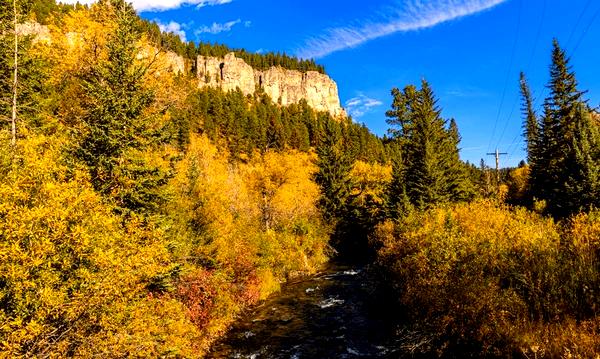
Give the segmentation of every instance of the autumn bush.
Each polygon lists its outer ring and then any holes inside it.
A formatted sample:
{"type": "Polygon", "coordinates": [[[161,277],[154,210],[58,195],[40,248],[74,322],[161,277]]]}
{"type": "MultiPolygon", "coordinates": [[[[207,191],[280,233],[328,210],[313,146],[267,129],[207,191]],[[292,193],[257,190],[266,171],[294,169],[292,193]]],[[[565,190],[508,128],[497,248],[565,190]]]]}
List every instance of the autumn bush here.
{"type": "Polygon", "coordinates": [[[187,155],[178,164],[176,177],[163,189],[170,199],[164,213],[151,218],[117,214],[111,204],[93,190],[87,172],[64,164],[63,137],[32,136],[20,142],[17,158],[8,143],[0,149],[0,321],[0,345],[2,356],[151,357],[198,357],[223,332],[241,310],[277,290],[288,277],[315,271],[328,257],[328,227],[322,222],[315,205],[318,194],[315,184],[310,181],[314,167],[312,155],[305,153],[278,153],[258,154],[248,163],[232,164],[224,153],[204,137],[193,137],[187,155]]]}
{"type": "Polygon", "coordinates": [[[181,315],[184,305],[172,299],[148,297],[147,280],[172,269],[172,264],[160,230],[135,218],[126,221],[116,216],[91,187],[86,173],[78,170],[70,171],[61,163],[60,140],[40,136],[21,141],[18,157],[7,144],[0,149],[2,155],[0,185],[0,341],[0,351],[4,357],[30,357],[63,356],[142,357],[166,355],[191,355],[199,332],[189,319],[181,315]]]}
{"type": "MultiPolygon", "coordinates": [[[[421,333],[439,353],[465,356],[568,357],[593,357],[600,352],[600,321],[597,316],[600,265],[599,258],[600,219],[598,213],[582,214],[561,225],[521,208],[510,208],[484,201],[474,203],[435,208],[425,212],[413,212],[397,222],[389,221],[379,225],[372,238],[373,244],[379,246],[378,265],[383,268],[415,330],[421,333]]],[[[425,345],[420,350],[428,351],[425,345]]]]}
{"type": "MultiPolygon", "coordinates": [[[[318,188],[310,179],[315,170],[312,155],[295,151],[278,153],[270,152],[263,155],[257,154],[247,163],[231,163],[226,151],[220,150],[204,136],[193,136],[186,157],[181,160],[176,170],[177,174],[171,185],[175,192],[175,199],[172,203],[174,215],[173,236],[178,239],[178,255],[188,258],[209,268],[225,270],[236,280],[254,276],[270,281],[271,275],[280,282],[294,272],[313,272],[328,258],[328,227],[322,221],[316,205],[319,194],[318,188]]],[[[262,291],[259,297],[263,298],[272,290],[262,291]]]]}

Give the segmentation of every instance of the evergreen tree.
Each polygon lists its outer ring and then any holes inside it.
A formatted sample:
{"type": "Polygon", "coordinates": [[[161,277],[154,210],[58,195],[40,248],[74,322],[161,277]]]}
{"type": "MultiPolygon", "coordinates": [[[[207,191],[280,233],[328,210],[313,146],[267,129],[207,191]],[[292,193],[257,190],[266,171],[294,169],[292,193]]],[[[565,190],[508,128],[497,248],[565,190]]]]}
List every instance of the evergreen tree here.
{"type": "Polygon", "coordinates": [[[157,136],[151,129],[150,123],[151,119],[145,112],[155,99],[153,93],[143,86],[143,77],[147,68],[136,61],[138,51],[136,44],[140,36],[137,26],[137,17],[134,10],[130,5],[118,0],[113,0],[102,4],[113,11],[117,27],[107,45],[108,58],[83,74],[81,80],[84,91],[82,125],[77,131],[76,135],[80,140],[74,155],[86,164],[89,169],[94,188],[99,192],[115,200],[117,207],[127,210],[143,211],[157,209],[161,199],[158,188],[166,182],[166,174],[147,164],[140,154],[132,154],[149,147],[157,136]]]}
{"type": "Polygon", "coordinates": [[[406,181],[407,191],[412,203],[423,209],[426,205],[449,201],[448,194],[445,190],[446,180],[443,171],[445,166],[443,162],[445,153],[438,146],[443,147],[444,139],[446,132],[446,122],[440,116],[440,112],[431,90],[427,83],[423,81],[423,86],[414,105],[414,114],[413,118],[414,130],[409,142],[407,141],[405,153],[407,158],[406,167],[406,181]]]}
{"type": "Polygon", "coordinates": [[[469,165],[460,160],[459,145],[461,141],[461,137],[459,131],[458,126],[455,119],[451,119],[449,125],[448,134],[449,132],[448,157],[448,174],[450,179],[449,186],[449,193],[450,191],[452,201],[465,201],[473,198],[475,191],[474,185],[469,176],[469,165]]]}
{"type": "Polygon", "coordinates": [[[402,92],[397,88],[392,89],[391,93],[393,98],[392,109],[386,112],[387,122],[391,127],[388,130],[389,135],[393,138],[400,141],[407,140],[412,136],[413,124],[413,108],[418,96],[418,89],[413,85],[408,85],[402,92]]]}
{"type": "MultiPolygon", "coordinates": [[[[417,90],[414,86],[409,86],[402,92],[393,90],[394,99],[391,110],[387,114],[390,119],[388,123],[397,127],[390,132],[399,142],[402,150],[403,186],[391,192],[390,202],[392,207],[397,207],[405,200],[403,196],[407,196],[411,204],[423,208],[433,204],[451,201],[456,201],[468,198],[472,193],[464,167],[459,158],[457,146],[460,140],[456,124],[442,119],[434,94],[428,83],[423,79],[421,89],[417,90]]],[[[396,169],[394,186],[398,186],[400,172],[396,169]]]]}
{"type": "Polygon", "coordinates": [[[579,104],[575,117],[577,119],[575,125],[572,146],[572,153],[569,160],[571,164],[570,169],[565,185],[564,201],[562,204],[566,213],[575,213],[584,210],[588,210],[592,207],[596,208],[600,208],[600,127],[593,119],[588,108],[583,104],[579,104]]]}
{"type": "Polygon", "coordinates": [[[395,219],[399,218],[411,210],[410,200],[408,197],[405,185],[405,175],[404,164],[402,160],[402,155],[400,146],[398,141],[392,141],[388,146],[388,157],[390,158],[392,166],[392,179],[387,190],[386,217],[395,219]]]}
{"type": "Polygon", "coordinates": [[[577,153],[576,147],[587,146],[583,143],[594,143],[581,139],[578,131],[587,128],[586,121],[587,106],[582,99],[584,93],[578,90],[576,78],[565,52],[554,39],[549,84],[550,94],[544,104],[544,114],[541,123],[539,142],[535,147],[535,164],[532,168],[531,175],[531,192],[534,197],[546,201],[548,212],[557,217],[566,217],[575,210],[572,199],[568,197],[573,195],[574,188],[580,187],[571,183],[575,173],[581,173],[581,164],[585,162],[577,153]],[[584,106],[586,110],[582,110],[580,106],[584,106]]]}
{"type": "Polygon", "coordinates": [[[352,167],[352,162],[347,154],[342,148],[341,135],[338,128],[332,120],[325,122],[324,133],[317,148],[318,160],[318,171],[315,175],[315,181],[319,186],[321,190],[321,197],[319,202],[319,206],[326,220],[338,220],[344,217],[351,187],[350,183],[349,174],[352,167]]]}
{"type": "Polygon", "coordinates": [[[522,98],[522,105],[521,110],[524,117],[525,118],[523,127],[524,129],[524,135],[527,145],[528,161],[530,165],[534,165],[536,161],[536,149],[538,145],[540,132],[539,124],[536,113],[533,108],[533,99],[524,73],[520,72],[520,90],[522,98]]]}

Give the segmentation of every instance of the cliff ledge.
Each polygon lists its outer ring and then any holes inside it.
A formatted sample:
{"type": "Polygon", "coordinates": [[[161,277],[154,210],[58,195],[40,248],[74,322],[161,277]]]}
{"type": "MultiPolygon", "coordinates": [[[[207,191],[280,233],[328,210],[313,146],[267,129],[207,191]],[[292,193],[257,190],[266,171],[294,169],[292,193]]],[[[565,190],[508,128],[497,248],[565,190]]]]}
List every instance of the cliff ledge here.
{"type": "Polygon", "coordinates": [[[245,95],[254,94],[259,87],[276,102],[284,106],[300,102],[302,99],[306,100],[309,106],[316,110],[329,112],[333,117],[346,116],[345,110],[341,107],[338,93],[337,84],[328,76],[315,71],[303,72],[285,69],[281,67],[273,67],[263,71],[255,69],[241,59],[236,57],[234,53],[230,53],[222,58],[198,56],[197,61],[197,73],[200,87],[208,86],[221,89],[226,92],[239,88],[245,95]]]}

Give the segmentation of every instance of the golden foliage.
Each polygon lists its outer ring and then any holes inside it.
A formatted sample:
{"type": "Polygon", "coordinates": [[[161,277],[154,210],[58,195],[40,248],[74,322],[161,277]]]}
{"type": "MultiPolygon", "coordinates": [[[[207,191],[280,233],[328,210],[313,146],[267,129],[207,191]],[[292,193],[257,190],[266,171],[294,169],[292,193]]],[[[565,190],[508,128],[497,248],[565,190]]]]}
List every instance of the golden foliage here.
{"type": "Polygon", "coordinates": [[[61,163],[59,142],[50,138],[36,137],[21,142],[20,157],[8,168],[1,168],[6,174],[0,184],[0,258],[0,275],[3,285],[0,291],[0,344],[4,353],[11,357],[22,355],[31,356],[60,355],[117,357],[130,356],[158,356],[179,351],[189,351],[198,333],[188,318],[173,315],[181,309],[181,305],[171,300],[147,298],[146,285],[148,279],[170,269],[169,255],[160,230],[132,218],[123,223],[123,219],[116,217],[91,188],[85,174],[79,170],[69,173],[61,163]]]}
{"type": "Polygon", "coordinates": [[[60,25],[54,24],[49,25],[51,41],[39,47],[38,51],[45,51],[45,58],[51,63],[49,84],[57,84],[63,82],[65,77],[77,74],[95,64],[106,59],[106,45],[116,26],[114,20],[107,11],[107,7],[95,5],[91,10],[74,10],[62,17],[60,25]]]}
{"type": "MultiPolygon", "coordinates": [[[[0,236],[0,280],[5,284],[0,291],[0,340],[3,352],[9,355],[60,355],[116,357],[198,356],[223,331],[241,309],[272,293],[289,276],[313,271],[326,260],[328,232],[315,206],[319,193],[311,178],[315,168],[313,155],[293,152],[256,155],[248,164],[231,164],[227,155],[204,137],[193,137],[187,154],[176,166],[176,175],[164,191],[174,196],[166,210],[167,218],[120,217],[93,191],[85,171],[63,166],[61,146],[65,139],[36,136],[20,142],[22,156],[13,162],[8,147],[2,149],[0,196],[0,236]],[[268,217],[271,223],[267,229],[264,220],[268,217]]],[[[162,159],[150,156],[148,160],[159,165],[162,159]]]]}
{"type": "Polygon", "coordinates": [[[220,334],[243,307],[267,296],[279,288],[279,284],[291,275],[314,272],[326,259],[328,232],[316,208],[318,189],[311,179],[314,168],[313,155],[297,152],[256,154],[246,163],[231,163],[227,152],[215,146],[205,136],[192,136],[186,155],[175,167],[176,175],[170,185],[175,197],[168,210],[172,215],[173,224],[169,234],[173,242],[173,252],[180,262],[186,262],[189,268],[206,267],[209,271],[190,269],[192,276],[180,281],[179,287],[186,303],[192,303],[193,318],[206,318],[202,327],[204,349],[212,339],[220,334]],[[203,299],[194,298],[193,291],[187,289],[192,282],[215,295],[203,299]]]}
{"type": "Polygon", "coordinates": [[[520,208],[512,209],[484,201],[411,213],[397,224],[386,222],[377,228],[373,240],[381,246],[378,263],[387,269],[400,295],[400,303],[410,309],[420,327],[437,334],[437,345],[452,350],[470,350],[465,345],[479,344],[479,354],[504,356],[514,352],[531,353],[530,348],[536,347],[550,357],[557,357],[569,352],[575,357],[588,357],[600,352],[598,337],[598,299],[593,289],[600,283],[598,270],[600,222],[597,214],[581,215],[573,219],[565,230],[551,220],[520,208]],[[555,333],[562,328],[571,330],[552,340],[550,333],[555,333]],[[585,319],[586,323],[575,324],[575,320],[585,319]]]}
{"type": "Polygon", "coordinates": [[[51,110],[42,114],[46,136],[23,130],[17,150],[0,143],[0,357],[200,357],[243,308],[271,294],[289,277],[314,271],[327,259],[329,230],[316,207],[319,191],[313,180],[315,155],[294,151],[248,155],[244,163],[234,163],[227,153],[202,136],[193,135],[185,152],[174,144],[176,135],[188,136],[187,129],[179,128],[177,111],[184,107],[194,80],[165,71],[172,63],[172,54],[157,52],[144,37],[137,45],[139,55],[136,60],[147,67],[142,84],[156,95],[152,104],[142,116],[148,120],[149,134],[135,134],[140,146],[127,149],[114,172],[116,193],[104,198],[94,191],[88,170],[72,159],[73,135],[81,124],[78,120],[84,113],[82,75],[107,59],[107,44],[116,27],[111,6],[92,5],[90,9],[71,10],[49,27],[51,41],[36,43],[31,51],[48,65],[44,86],[54,89],[51,110]],[[118,210],[123,195],[149,194],[138,190],[147,185],[134,174],[141,165],[164,176],[143,177],[160,185],[148,186],[164,206],[143,215],[118,210]],[[153,135],[167,138],[157,145],[153,135]]]}
{"type": "Polygon", "coordinates": [[[243,271],[239,266],[250,265],[267,266],[271,268],[281,268],[282,274],[291,270],[312,271],[324,260],[326,233],[320,229],[320,217],[315,205],[318,197],[318,189],[311,179],[314,168],[311,155],[294,152],[288,153],[267,153],[263,156],[257,155],[247,164],[229,164],[227,152],[219,151],[206,137],[193,137],[186,157],[178,164],[177,173],[173,186],[179,191],[179,198],[176,202],[187,214],[187,221],[178,224],[204,245],[189,248],[194,257],[213,260],[223,266],[243,271]]]}
{"type": "Polygon", "coordinates": [[[365,202],[366,198],[370,198],[376,205],[383,206],[385,203],[385,193],[392,178],[392,170],[391,165],[381,165],[377,163],[368,163],[360,160],[355,162],[350,173],[350,177],[353,183],[353,192],[352,194],[359,197],[361,202],[365,202]]]}
{"type": "Polygon", "coordinates": [[[516,203],[522,203],[526,199],[529,188],[528,180],[529,180],[530,167],[526,165],[527,166],[520,167],[513,170],[509,173],[508,188],[508,197],[511,202],[516,203]]]}

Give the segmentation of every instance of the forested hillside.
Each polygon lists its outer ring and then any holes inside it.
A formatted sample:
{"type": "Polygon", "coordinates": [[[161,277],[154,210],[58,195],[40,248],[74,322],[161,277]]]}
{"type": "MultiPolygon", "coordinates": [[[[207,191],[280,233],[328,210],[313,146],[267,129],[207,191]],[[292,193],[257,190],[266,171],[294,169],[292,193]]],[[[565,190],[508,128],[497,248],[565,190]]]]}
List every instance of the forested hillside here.
{"type": "MultiPolygon", "coordinates": [[[[549,90],[542,115],[535,112],[525,76],[521,76],[524,122],[529,158],[521,167],[504,171],[498,183],[488,168],[466,164],[459,158],[460,135],[456,120],[446,119],[429,82],[392,89],[388,136],[380,138],[349,118],[339,119],[315,111],[304,102],[283,108],[259,91],[252,95],[199,88],[195,75],[165,72],[165,49],[194,57],[198,54],[220,55],[227,47],[181,43],[173,34],[161,34],[155,25],[140,19],[131,6],[120,0],[103,0],[89,7],[57,5],[49,1],[0,0],[0,256],[0,357],[202,357],[240,313],[278,290],[287,280],[314,273],[331,258],[368,264],[387,303],[393,304],[389,317],[409,328],[408,342],[416,356],[593,357],[600,353],[599,285],[600,281],[600,124],[579,87],[565,51],[555,42],[551,60],[549,90]],[[49,39],[19,35],[18,24],[35,20],[48,25],[49,39]]],[[[247,54],[247,61],[257,67],[277,65],[302,70],[324,70],[312,60],[247,54]]]]}
{"type": "MultiPolygon", "coordinates": [[[[295,151],[283,133],[272,142],[280,151],[271,150],[269,145],[249,147],[245,163],[239,162],[240,153],[229,154],[227,142],[235,143],[238,133],[225,132],[226,122],[204,127],[213,117],[194,108],[197,99],[225,101],[226,95],[197,92],[191,79],[156,73],[155,64],[135,58],[140,48],[148,41],[139,30],[141,23],[131,8],[123,4],[106,2],[95,6],[71,10],[55,25],[51,25],[52,42],[48,44],[19,37],[15,133],[13,139],[11,121],[3,121],[1,152],[1,278],[0,311],[2,352],[8,355],[131,356],[151,357],[163,355],[198,356],[240,309],[271,293],[287,277],[314,270],[327,258],[327,229],[315,206],[319,189],[310,181],[314,168],[312,153],[295,151]],[[68,32],[77,33],[75,39],[67,37],[68,32]]],[[[2,98],[10,98],[13,63],[11,28],[4,28],[2,42],[2,98]]],[[[12,120],[12,102],[2,102],[1,117],[12,120]]],[[[237,111],[251,111],[244,98],[237,111]]],[[[9,7],[2,6],[3,19],[10,19],[9,7]]]]}
{"type": "Polygon", "coordinates": [[[3,356],[197,357],[206,351],[210,342],[221,334],[239,311],[272,293],[288,278],[314,272],[334,252],[329,243],[330,226],[318,210],[319,188],[313,179],[317,170],[315,149],[330,130],[339,134],[343,151],[364,166],[387,158],[382,141],[349,119],[333,120],[328,114],[315,112],[304,103],[284,108],[259,93],[255,97],[206,89],[198,91],[195,77],[163,72],[163,51],[149,57],[137,56],[157,41],[129,5],[118,1],[104,1],[90,7],[49,6],[44,10],[39,3],[16,2],[17,25],[43,15],[51,39],[16,36],[12,1],[2,5],[1,84],[2,139],[0,143],[0,345],[3,356]]]}

